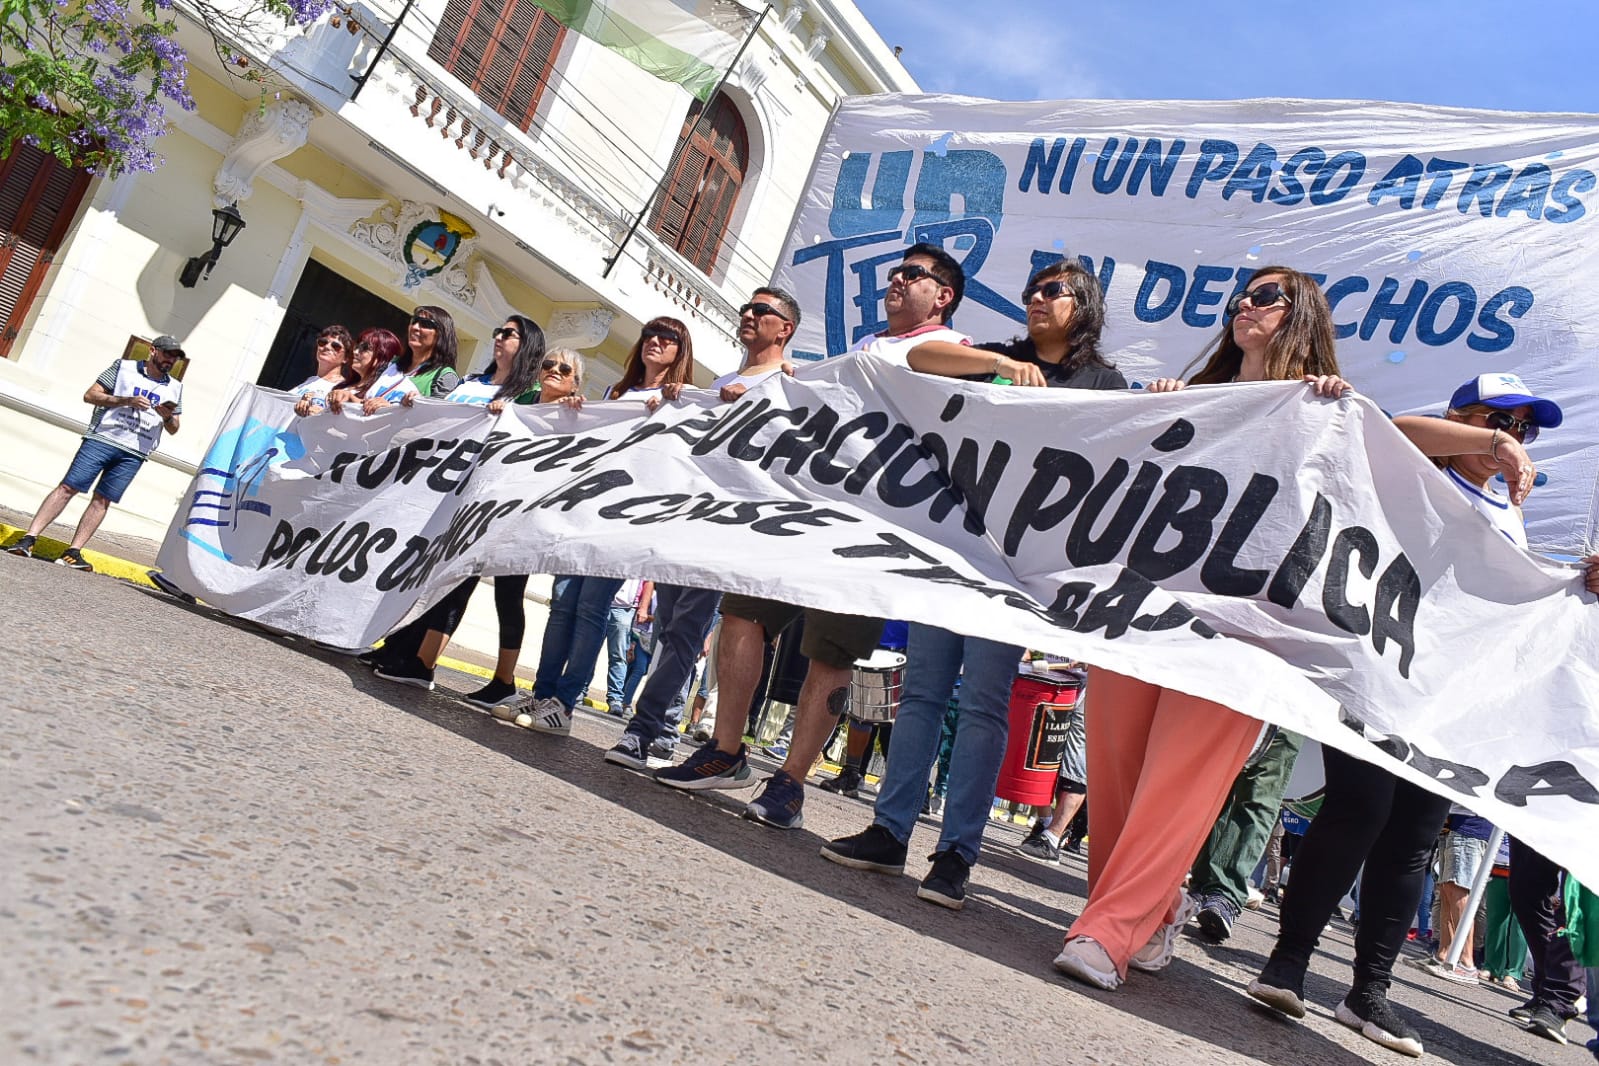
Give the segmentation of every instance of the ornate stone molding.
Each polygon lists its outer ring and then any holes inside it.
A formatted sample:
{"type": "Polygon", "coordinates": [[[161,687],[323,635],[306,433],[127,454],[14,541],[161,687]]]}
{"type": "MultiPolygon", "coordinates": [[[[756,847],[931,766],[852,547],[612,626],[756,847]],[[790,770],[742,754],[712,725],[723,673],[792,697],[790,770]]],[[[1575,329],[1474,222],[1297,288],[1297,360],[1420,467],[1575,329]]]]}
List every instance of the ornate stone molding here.
{"type": "Polygon", "coordinates": [[[805,54],[808,59],[814,61],[819,58],[831,42],[831,35],[827,30],[818,28],[813,34],[807,45],[805,54]]]}
{"type": "Polygon", "coordinates": [[[306,102],[291,97],[263,110],[250,110],[227,150],[213,181],[215,206],[220,207],[248,200],[253,191],[253,183],[258,174],[271,163],[286,156],[306,143],[315,110],[306,102]]]}
{"type": "Polygon", "coordinates": [[[781,21],[782,28],[789,33],[795,33],[806,12],[807,5],[805,0],[790,0],[781,21]]]}
{"type": "Polygon", "coordinates": [[[752,56],[744,59],[739,66],[736,73],[736,81],[741,86],[752,96],[757,95],[766,82],[768,77],[767,69],[759,60],[752,56]]]}
{"type": "Polygon", "coordinates": [[[560,346],[581,349],[594,348],[604,341],[616,316],[612,311],[602,308],[556,310],[545,324],[547,342],[552,346],[560,346]]]}
{"type": "Polygon", "coordinates": [[[474,305],[477,298],[477,288],[473,278],[478,242],[475,235],[464,237],[446,265],[437,273],[419,278],[414,277],[405,259],[405,244],[413,229],[420,224],[440,218],[442,209],[435,205],[404,200],[399,205],[387,204],[369,218],[357,221],[348,229],[351,237],[382,255],[394,270],[393,283],[404,288],[433,288],[468,306],[474,305]]]}

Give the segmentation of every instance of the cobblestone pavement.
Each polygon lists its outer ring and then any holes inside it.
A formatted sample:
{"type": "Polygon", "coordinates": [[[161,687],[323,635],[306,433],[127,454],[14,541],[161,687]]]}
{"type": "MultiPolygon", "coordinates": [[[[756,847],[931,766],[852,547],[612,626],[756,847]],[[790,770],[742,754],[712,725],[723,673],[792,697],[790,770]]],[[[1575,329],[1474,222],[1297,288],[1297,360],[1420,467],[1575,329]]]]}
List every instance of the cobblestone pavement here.
{"type": "MultiPolygon", "coordinates": [[[[0,555],[0,600],[9,623],[0,674],[4,722],[0,795],[0,1061],[183,1063],[876,1062],[1349,1063],[1401,1061],[1336,1024],[1330,1013],[1348,978],[1349,927],[1333,926],[1309,984],[1313,1014],[1300,1025],[1257,1011],[1240,991],[1268,951],[1274,914],[1247,913],[1224,948],[1185,939],[1172,968],[1105,994],[1067,983],[1049,968],[1063,928],[1083,905],[1082,861],[1044,867],[1017,854],[1020,831],[996,823],[965,912],[951,913],[914,898],[937,825],[919,827],[906,877],[890,878],[844,870],[817,857],[823,840],[864,827],[869,807],[810,789],[804,829],[781,833],[738,818],[737,794],[681,795],[600,761],[615,721],[581,713],[570,739],[507,728],[447,696],[475,681],[446,675],[439,695],[386,685],[347,661],[116,580],[0,555]]],[[[1394,998],[1418,1013],[1430,1057],[1451,1063],[1590,1062],[1587,1027],[1573,1022],[1568,1049],[1520,1032],[1504,1016],[1518,1000],[1485,988],[1445,986],[1403,965],[1394,998]]]]}

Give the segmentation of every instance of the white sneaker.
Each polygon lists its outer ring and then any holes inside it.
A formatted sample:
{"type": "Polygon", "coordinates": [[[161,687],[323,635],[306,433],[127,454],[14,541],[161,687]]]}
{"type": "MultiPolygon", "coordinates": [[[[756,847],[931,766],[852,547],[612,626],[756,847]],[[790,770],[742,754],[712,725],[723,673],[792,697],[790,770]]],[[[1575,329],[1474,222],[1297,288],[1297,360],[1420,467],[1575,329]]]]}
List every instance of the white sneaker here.
{"type": "Polygon", "coordinates": [[[492,705],[489,709],[491,715],[498,720],[520,724],[516,721],[532,706],[529,700],[519,697],[516,701],[492,705]]]}
{"type": "Polygon", "coordinates": [[[1115,990],[1122,982],[1114,964],[1103,947],[1097,941],[1085,936],[1079,936],[1067,941],[1053,964],[1056,970],[1074,978],[1104,990],[1115,990]]]}
{"type": "Polygon", "coordinates": [[[1187,892],[1180,890],[1181,901],[1172,922],[1162,924],[1143,947],[1129,959],[1129,967],[1144,972],[1157,972],[1169,965],[1174,956],[1179,932],[1198,911],[1198,904],[1187,892]]]}
{"type": "Polygon", "coordinates": [[[528,710],[516,716],[514,724],[539,732],[557,735],[570,735],[573,713],[559,701],[551,696],[534,702],[528,710]]]}
{"type": "Polygon", "coordinates": [[[1252,885],[1249,885],[1247,897],[1244,903],[1244,908],[1251,910],[1259,910],[1264,902],[1265,898],[1264,893],[1252,885]]]}

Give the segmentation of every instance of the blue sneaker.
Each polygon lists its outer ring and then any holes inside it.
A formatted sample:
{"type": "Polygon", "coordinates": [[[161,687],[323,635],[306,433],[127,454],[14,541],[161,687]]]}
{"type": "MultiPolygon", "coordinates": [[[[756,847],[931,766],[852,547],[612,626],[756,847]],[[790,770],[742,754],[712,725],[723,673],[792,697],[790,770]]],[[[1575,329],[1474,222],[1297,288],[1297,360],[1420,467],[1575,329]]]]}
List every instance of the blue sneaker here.
{"type": "Polygon", "coordinates": [[[745,817],[773,827],[790,830],[800,828],[803,823],[802,809],[804,797],[804,785],[779,769],[767,782],[761,794],[748,804],[745,810],[745,817]]]}
{"type": "Polygon", "coordinates": [[[742,744],[735,755],[724,754],[712,744],[696,750],[682,765],[657,770],[653,778],[660,784],[683,790],[738,789],[752,786],[757,782],[747,764],[747,748],[742,744]]]}

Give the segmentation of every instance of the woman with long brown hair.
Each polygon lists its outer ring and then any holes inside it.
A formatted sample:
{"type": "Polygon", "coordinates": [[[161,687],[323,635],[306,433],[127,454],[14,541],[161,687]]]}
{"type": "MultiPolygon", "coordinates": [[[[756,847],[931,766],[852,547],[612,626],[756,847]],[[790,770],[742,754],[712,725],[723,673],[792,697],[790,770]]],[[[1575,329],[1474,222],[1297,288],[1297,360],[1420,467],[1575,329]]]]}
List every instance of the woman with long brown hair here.
{"type": "MultiPolygon", "coordinates": [[[[1120,986],[1131,968],[1151,972],[1164,968],[1173,957],[1177,933],[1197,909],[1180,885],[1261,730],[1261,723],[1217,703],[1092,666],[1088,686],[1098,712],[1086,720],[1089,800],[1089,895],[1086,907],[1071,928],[1054,966],[1071,977],[1107,990],[1120,986]]],[[[1321,397],[1340,397],[1350,388],[1338,375],[1331,311],[1315,280],[1297,271],[1277,266],[1260,269],[1227,304],[1227,319],[1219,336],[1195,362],[1204,362],[1189,384],[1303,379],[1321,397]]],[[[1150,385],[1151,392],[1172,392],[1186,387],[1181,379],[1161,378],[1150,385]]]]}

